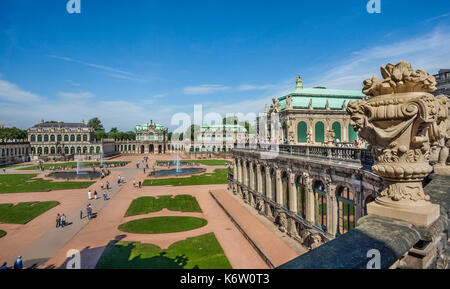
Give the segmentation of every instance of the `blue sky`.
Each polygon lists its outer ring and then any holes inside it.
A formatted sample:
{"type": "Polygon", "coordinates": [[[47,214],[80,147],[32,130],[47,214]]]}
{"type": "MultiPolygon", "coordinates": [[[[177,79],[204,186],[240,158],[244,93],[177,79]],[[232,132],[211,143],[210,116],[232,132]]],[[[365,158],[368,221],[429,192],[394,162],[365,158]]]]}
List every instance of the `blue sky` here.
{"type": "Polygon", "coordinates": [[[67,0],[0,0],[0,122],[26,129],[42,119],[76,122],[98,116],[107,129],[115,126],[123,130],[131,130],[136,123],[144,123],[152,119],[173,129],[171,118],[176,113],[192,114],[194,104],[203,104],[203,112],[232,113],[260,113],[272,97],[280,96],[295,87],[295,77],[300,72],[306,87],[325,86],[330,88],[361,89],[361,83],[365,78],[378,75],[380,65],[403,59],[412,63],[414,68],[422,68],[434,74],[441,68],[450,68],[450,1],[381,0],[381,14],[369,14],[366,10],[366,0],[292,1],[215,0],[155,1],[81,0],[81,14],[68,14],[66,8],[67,0]]]}

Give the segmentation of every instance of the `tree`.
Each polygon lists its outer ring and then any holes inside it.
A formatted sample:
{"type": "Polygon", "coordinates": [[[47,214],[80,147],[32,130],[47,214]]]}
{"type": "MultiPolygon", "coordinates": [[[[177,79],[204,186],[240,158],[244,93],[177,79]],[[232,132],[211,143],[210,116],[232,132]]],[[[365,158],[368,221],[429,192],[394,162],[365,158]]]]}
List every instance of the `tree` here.
{"type": "Polygon", "coordinates": [[[193,124],[187,129],[186,133],[185,133],[187,138],[191,137],[190,138],[190,140],[193,141],[195,140],[195,138],[200,131],[200,126],[193,124]]]}
{"type": "Polygon", "coordinates": [[[106,138],[108,138],[108,134],[105,131],[101,130],[100,131],[96,131],[95,134],[95,139],[100,140],[106,138]]]}
{"type": "Polygon", "coordinates": [[[95,130],[95,132],[100,131],[104,131],[104,128],[99,118],[95,117],[89,120],[87,125],[95,130]]]}
{"type": "Polygon", "coordinates": [[[12,128],[0,128],[0,139],[27,139],[27,132],[28,131],[19,129],[19,128],[14,127],[12,128]]]}

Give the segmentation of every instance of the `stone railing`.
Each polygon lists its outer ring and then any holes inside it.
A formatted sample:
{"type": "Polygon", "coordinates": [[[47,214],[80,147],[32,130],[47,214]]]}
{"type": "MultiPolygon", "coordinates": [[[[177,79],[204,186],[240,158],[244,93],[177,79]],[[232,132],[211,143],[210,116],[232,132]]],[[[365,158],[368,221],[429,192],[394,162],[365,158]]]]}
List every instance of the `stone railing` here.
{"type": "MultiPolygon", "coordinates": [[[[362,165],[363,169],[371,170],[373,163],[372,153],[367,149],[356,148],[340,147],[313,146],[311,145],[279,145],[277,150],[274,151],[280,154],[313,158],[330,159],[341,161],[349,162],[362,165]]],[[[254,147],[247,145],[244,147],[235,149],[236,151],[243,150],[241,151],[270,152],[270,148],[254,147]]],[[[274,150],[273,146],[271,150],[274,150]]]]}

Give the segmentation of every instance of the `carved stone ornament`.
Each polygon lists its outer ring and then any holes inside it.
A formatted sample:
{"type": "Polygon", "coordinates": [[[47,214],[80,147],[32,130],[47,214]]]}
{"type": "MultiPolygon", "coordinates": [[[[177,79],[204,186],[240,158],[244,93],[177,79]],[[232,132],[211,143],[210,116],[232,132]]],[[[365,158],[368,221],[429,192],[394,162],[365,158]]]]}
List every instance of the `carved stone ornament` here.
{"type": "Polygon", "coordinates": [[[395,65],[391,64],[381,67],[382,81],[375,77],[365,80],[363,92],[368,96],[364,101],[351,101],[346,109],[351,118],[351,124],[358,132],[361,138],[367,141],[371,146],[375,164],[372,169],[383,178],[385,187],[377,201],[385,205],[398,206],[416,206],[428,204],[429,196],[425,195],[421,181],[434,170],[429,164],[430,143],[442,138],[441,127],[441,122],[448,118],[448,111],[446,103],[429,93],[436,90],[436,82],[435,78],[422,70],[413,70],[411,64],[402,61],[395,65]]]}

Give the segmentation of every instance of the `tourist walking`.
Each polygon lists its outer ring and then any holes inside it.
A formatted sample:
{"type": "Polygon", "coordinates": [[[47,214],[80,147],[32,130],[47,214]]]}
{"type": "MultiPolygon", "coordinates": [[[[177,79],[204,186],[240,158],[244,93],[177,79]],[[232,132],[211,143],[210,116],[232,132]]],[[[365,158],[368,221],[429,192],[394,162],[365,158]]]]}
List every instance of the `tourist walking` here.
{"type": "Polygon", "coordinates": [[[120,185],[121,180],[121,176],[119,174],[118,179],[118,184],[120,185]]]}
{"type": "Polygon", "coordinates": [[[60,225],[61,217],[59,213],[58,212],[56,219],[56,227],[57,229],[60,225]]]}
{"type": "Polygon", "coordinates": [[[91,207],[89,203],[87,206],[86,212],[87,210],[87,216],[90,221],[91,213],[91,207]]]}
{"type": "Polygon", "coordinates": [[[133,183],[133,187],[136,187],[136,180],[134,178],[133,183]]]}
{"type": "Polygon", "coordinates": [[[83,219],[83,212],[84,211],[80,210],[80,219],[83,219]]]}
{"type": "Polygon", "coordinates": [[[101,183],[101,190],[105,189],[104,188],[104,185],[102,181],[101,183]]]}
{"type": "Polygon", "coordinates": [[[13,268],[16,269],[22,269],[23,267],[23,263],[22,258],[23,257],[19,256],[18,257],[14,263],[14,264],[13,268]]]}
{"type": "Polygon", "coordinates": [[[94,199],[97,200],[97,192],[95,189],[94,194],[94,199]]]}
{"type": "Polygon", "coordinates": [[[109,180],[108,182],[107,180],[106,187],[108,191],[110,188],[109,180]]]}
{"type": "Polygon", "coordinates": [[[107,196],[106,192],[103,192],[103,197],[105,201],[107,200],[107,196]]]}
{"type": "Polygon", "coordinates": [[[140,180],[138,184],[139,188],[140,189],[142,184],[140,180]]]}
{"type": "Polygon", "coordinates": [[[90,190],[88,192],[88,199],[91,200],[92,196],[92,194],[90,190]]]}
{"type": "Polygon", "coordinates": [[[61,227],[64,228],[66,224],[66,217],[64,213],[61,217],[61,227]]]}

